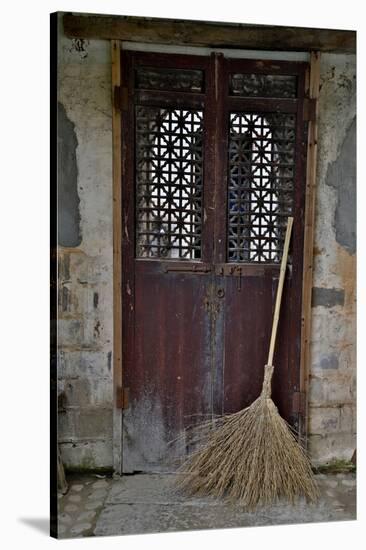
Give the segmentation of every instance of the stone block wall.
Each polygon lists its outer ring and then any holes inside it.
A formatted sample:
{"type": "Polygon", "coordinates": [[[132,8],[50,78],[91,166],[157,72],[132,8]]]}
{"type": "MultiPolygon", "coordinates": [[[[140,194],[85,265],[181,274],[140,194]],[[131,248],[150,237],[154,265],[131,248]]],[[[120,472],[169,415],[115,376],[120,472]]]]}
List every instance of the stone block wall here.
{"type": "Polygon", "coordinates": [[[63,460],[67,468],[112,469],[113,413],[112,356],[113,341],[112,198],[112,138],[110,45],[108,41],[68,40],[61,31],[59,38],[58,95],[59,160],[58,183],[59,190],[58,209],[59,213],[58,228],[59,247],[58,253],[59,305],[58,338],[58,391],[62,397],[59,415],[59,434],[63,460]]]}
{"type": "Polygon", "coordinates": [[[352,55],[321,54],[321,84],[319,106],[319,120],[314,275],[313,281],[311,359],[309,398],[310,412],[309,439],[311,455],[314,463],[322,463],[337,459],[350,460],[356,445],[356,233],[356,58],[352,55]]]}
{"type": "MultiPolygon", "coordinates": [[[[60,19],[58,112],[59,134],[59,265],[58,380],[62,403],[59,414],[59,437],[64,464],[69,468],[111,469],[113,465],[113,415],[112,372],[113,327],[112,234],[112,144],[110,43],[102,40],[70,40],[63,35],[60,19]]],[[[310,378],[310,449],[314,463],[322,463],[334,459],[349,459],[355,447],[355,113],[355,56],[323,54],[322,58],[319,133],[319,146],[313,305],[312,353],[310,378]]]]}

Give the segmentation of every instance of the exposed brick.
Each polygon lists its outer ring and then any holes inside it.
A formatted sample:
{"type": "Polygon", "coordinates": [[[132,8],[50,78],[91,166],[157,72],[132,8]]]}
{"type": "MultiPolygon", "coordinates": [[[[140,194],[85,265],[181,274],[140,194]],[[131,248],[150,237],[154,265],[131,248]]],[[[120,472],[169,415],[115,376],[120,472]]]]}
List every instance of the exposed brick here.
{"type": "Polygon", "coordinates": [[[309,419],[309,434],[317,434],[324,435],[335,432],[339,431],[340,427],[340,411],[338,407],[326,408],[323,407],[319,408],[312,407],[310,410],[309,419]]]}
{"type": "Polygon", "coordinates": [[[84,343],[84,329],[83,324],[81,320],[71,319],[63,319],[59,318],[57,324],[58,338],[58,342],[59,348],[74,346],[82,346],[84,343]]]}
{"type": "Polygon", "coordinates": [[[85,438],[92,440],[95,439],[112,437],[112,409],[105,409],[100,407],[88,408],[83,408],[77,409],[68,409],[64,412],[59,414],[59,419],[60,441],[72,439],[85,438]]]}
{"type": "Polygon", "coordinates": [[[104,468],[112,468],[112,440],[106,438],[105,440],[95,441],[68,443],[64,443],[60,445],[62,458],[64,464],[66,468],[79,468],[87,470],[89,469],[104,468]]]}
{"type": "Polygon", "coordinates": [[[328,308],[330,308],[339,305],[344,306],[344,289],[326,288],[313,287],[312,291],[312,307],[322,306],[328,308]]]}
{"type": "Polygon", "coordinates": [[[108,378],[112,383],[110,363],[111,351],[90,351],[86,350],[67,350],[59,352],[58,373],[59,378],[72,378],[79,377],[94,378],[103,377],[107,380],[108,378]]]}
{"type": "Polygon", "coordinates": [[[329,435],[309,435],[309,451],[313,465],[322,464],[335,460],[350,460],[356,446],[356,438],[355,434],[348,432],[336,432],[329,435]]]}
{"type": "Polygon", "coordinates": [[[68,379],[64,379],[64,383],[67,405],[72,406],[77,406],[82,407],[92,405],[108,405],[112,406],[113,401],[112,386],[112,381],[110,378],[96,377],[92,376],[88,378],[83,377],[68,379]]]}

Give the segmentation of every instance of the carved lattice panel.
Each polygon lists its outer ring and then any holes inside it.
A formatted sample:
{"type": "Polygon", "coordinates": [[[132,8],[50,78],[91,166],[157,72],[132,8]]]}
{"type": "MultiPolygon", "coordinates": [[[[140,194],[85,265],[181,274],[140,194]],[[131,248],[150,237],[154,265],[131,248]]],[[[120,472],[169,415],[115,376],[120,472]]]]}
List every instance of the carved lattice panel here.
{"type": "Polygon", "coordinates": [[[293,212],[293,197],[295,170],[295,128],[296,118],[294,114],[272,113],[261,114],[231,113],[230,118],[228,204],[228,262],[245,262],[280,263],[287,218],[293,212]]]}
{"type": "Polygon", "coordinates": [[[137,89],[154,90],[166,90],[184,92],[203,92],[204,80],[203,75],[203,71],[191,69],[153,68],[143,66],[136,69],[135,74],[135,86],[137,89]]]}
{"type": "Polygon", "coordinates": [[[235,73],[230,76],[229,84],[230,90],[230,94],[237,96],[250,97],[295,98],[297,93],[297,77],[292,75],[250,74],[235,73]]]}
{"type": "Polygon", "coordinates": [[[136,106],[136,257],[152,258],[200,259],[201,253],[202,171],[202,110],[176,109],[136,106]]]}

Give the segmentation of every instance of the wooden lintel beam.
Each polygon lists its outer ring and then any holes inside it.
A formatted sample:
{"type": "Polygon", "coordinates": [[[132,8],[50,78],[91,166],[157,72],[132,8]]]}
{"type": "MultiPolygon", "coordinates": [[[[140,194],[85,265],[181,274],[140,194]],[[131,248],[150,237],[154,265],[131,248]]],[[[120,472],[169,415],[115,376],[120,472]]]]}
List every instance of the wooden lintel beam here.
{"type": "Polygon", "coordinates": [[[308,51],[312,50],[333,52],[356,53],[356,32],[352,31],[309,28],[234,24],[165,19],[122,16],[86,15],[65,13],[63,17],[65,35],[71,38],[81,38],[88,39],[92,38],[121,40],[139,42],[224,48],[300,51],[308,51]]]}

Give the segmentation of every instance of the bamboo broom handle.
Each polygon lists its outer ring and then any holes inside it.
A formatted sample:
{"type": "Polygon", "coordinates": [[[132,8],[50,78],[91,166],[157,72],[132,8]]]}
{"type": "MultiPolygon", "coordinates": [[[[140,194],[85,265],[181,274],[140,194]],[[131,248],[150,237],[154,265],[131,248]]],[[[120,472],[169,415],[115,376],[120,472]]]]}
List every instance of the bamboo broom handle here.
{"type": "Polygon", "coordinates": [[[278,286],[277,290],[275,307],[273,320],[271,337],[268,358],[267,365],[272,366],[274,352],[278,325],[281,302],[286,269],[288,256],[289,246],[291,235],[292,228],[293,224],[293,217],[289,217],[288,219],[286,232],[285,237],[283,252],[280,269],[280,273],[278,286]]]}

